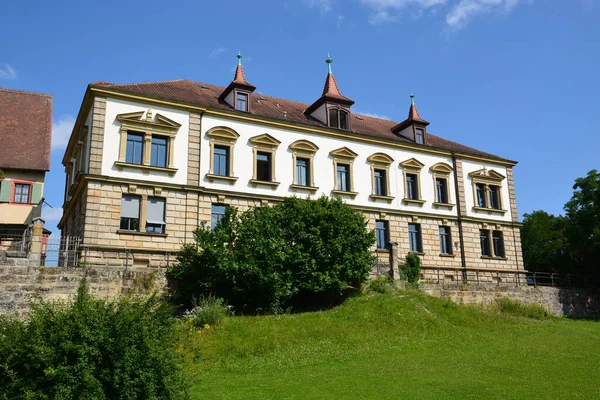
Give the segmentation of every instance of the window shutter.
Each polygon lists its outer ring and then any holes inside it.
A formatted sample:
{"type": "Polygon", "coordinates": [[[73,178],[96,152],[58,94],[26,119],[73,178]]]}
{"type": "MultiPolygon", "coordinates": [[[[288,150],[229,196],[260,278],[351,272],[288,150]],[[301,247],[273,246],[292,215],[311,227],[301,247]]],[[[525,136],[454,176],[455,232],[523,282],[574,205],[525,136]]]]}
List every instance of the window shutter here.
{"type": "Polygon", "coordinates": [[[43,184],[41,183],[34,183],[32,186],[31,204],[37,204],[41,201],[42,197],[43,189],[43,184]]]}
{"type": "Polygon", "coordinates": [[[121,217],[128,218],[139,218],[140,201],[139,197],[133,196],[123,196],[122,200],[121,209],[121,217]]]}
{"type": "Polygon", "coordinates": [[[0,180],[0,202],[10,202],[11,191],[12,187],[12,181],[8,179],[3,179],[5,180],[0,180]]]}
{"type": "Polygon", "coordinates": [[[165,200],[162,198],[148,198],[147,217],[147,223],[154,224],[165,224],[164,220],[164,216],[165,200]]]}

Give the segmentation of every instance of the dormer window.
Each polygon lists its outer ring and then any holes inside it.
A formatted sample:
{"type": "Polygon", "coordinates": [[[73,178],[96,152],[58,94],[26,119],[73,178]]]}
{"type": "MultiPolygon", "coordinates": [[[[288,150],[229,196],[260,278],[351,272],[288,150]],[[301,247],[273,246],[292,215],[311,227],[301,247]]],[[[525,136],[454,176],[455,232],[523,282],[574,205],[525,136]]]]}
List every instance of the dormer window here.
{"type": "Polygon", "coordinates": [[[416,128],[415,131],[415,142],[419,144],[424,144],[424,129],[420,128],[416,128]]]}
{"type": "Polygon", "coordinates": [[[235,109],[241,111],[247,112],[248,110],[248,94],[243,92],[236,92],[235,101],[235,109]]]}
{"type": "Polygon", "coordinates": [[[347,111],[335,108],[331,108],[329,111],[329,127],[336,128],[346,130],[348,129],[348,113],[347,111]]]}

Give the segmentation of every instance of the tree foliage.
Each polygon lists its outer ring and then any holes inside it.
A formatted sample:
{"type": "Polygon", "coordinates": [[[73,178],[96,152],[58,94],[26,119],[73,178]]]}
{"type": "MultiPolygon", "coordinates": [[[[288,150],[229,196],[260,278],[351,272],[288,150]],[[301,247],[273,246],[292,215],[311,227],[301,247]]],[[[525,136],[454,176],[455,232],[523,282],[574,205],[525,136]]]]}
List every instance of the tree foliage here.
{"type": "Polygon", "coordinates": [[[556,272],[586,274],[600,274],[600,175],[596,170],[592,170],[584,177],[576,179],[573,187],[574,191],[572,197],[564,206],[565,216],[555,216],[542,211],[536,211],[530,214],[525,214],[521,235],[524,261],[526,269],[533,271],[556,272]]]}
{"type": "Polygon", "coordinates": [[[175,353],[176,333],[169,307],[155,297],[135,301],[125,298],[115,302],[96,299],[90,296],[84,280],[73,303],[69,305],[43,302],[34,306],[27,320],[23,320],[4,317],[0,319],[0,399],[175,399],[188,398],[175,353]]]}
{"type": "Polygon", "coordinates": [[[350,286],[358,287],[367,279],[372,263],[370,248],[375,240],[374,233],[367,230],[367,223],[362,215],[338,199],[330,199],[324,196],[316,200],[301,199],[291,196],[275,206],[252,209],[240,214],[235,208],[229,208],[215,230],[198,228],[195,232],[195,244],[183,246],[178,257],[178,264],[168,270],[167,275],[179,300],[188,307],[193,298],[212,294],[223,299],[237,311],[246,312],[276,312],[290,305],[301,296],[340,292],[350,286]]]}

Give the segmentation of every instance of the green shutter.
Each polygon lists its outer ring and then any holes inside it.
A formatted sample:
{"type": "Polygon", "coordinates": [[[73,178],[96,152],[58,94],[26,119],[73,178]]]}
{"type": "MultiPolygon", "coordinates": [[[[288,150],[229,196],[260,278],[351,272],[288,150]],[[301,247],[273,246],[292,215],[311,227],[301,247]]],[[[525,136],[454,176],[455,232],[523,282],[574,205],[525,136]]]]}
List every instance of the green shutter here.
{"type": "Polygon", "coordinates": [[[43,185],[42,183],[34,183],[33,186],[32,190],[31,203],[33,204],[37,204],[41,201],[42,197],[43,185]]]}
{"type": "Polygon", "coordinates": [[[0,181],[0,202],[10,202],[11,191],[12,187],[12,181],[8,179],[5,179],[0,181]]]}

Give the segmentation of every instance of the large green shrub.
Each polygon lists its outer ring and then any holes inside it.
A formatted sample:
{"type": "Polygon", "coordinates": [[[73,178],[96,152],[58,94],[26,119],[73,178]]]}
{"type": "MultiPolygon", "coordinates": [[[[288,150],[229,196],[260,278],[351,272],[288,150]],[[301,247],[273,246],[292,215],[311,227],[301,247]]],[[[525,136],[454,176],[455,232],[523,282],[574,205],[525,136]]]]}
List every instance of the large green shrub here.
{"type": "Polygon", "coordinates": [[[408,254],[405,259],[405,263],[400,267],[401,278],[412,284],[415,284],[419,281],[420,277],[421,261],[418,255],[414,254],[408,254]]]}
{"type": "Polygon", "coordinates": [[[178,257],[178,263],[166,272],[174,293],[181,303],[189,307],[192,298],[212,294],[223,299],[238,312],[276,312],[292,304],[297,305],[299,299],[308,299],[312,295],[322,295],[342,291],[349,286],[358,287],[367,279],[372,263],[370,248],[374,242],[374,233],[369,231],[363,215],[341,201],[323,196],[316,200],[302,199],[291,197],[276,205],[239,213],[233,208],[229,208],[215,230],[199,229],[195,230],[195,245],[184,245],[178,257]]]}
{"type": "Polygon", "coordinates": [[[72,304],[40,303],[34,306],[27,320],[7,318],[0,319],[0,399],[180,399],[187,398],[186,390],[178,364],[175,348],[177,338],[173,318],[164,303],[155,297],[135,300],[126,298],[113,302],[91,298],[84,283],[80,286],[76,299],[72,304]]]}

